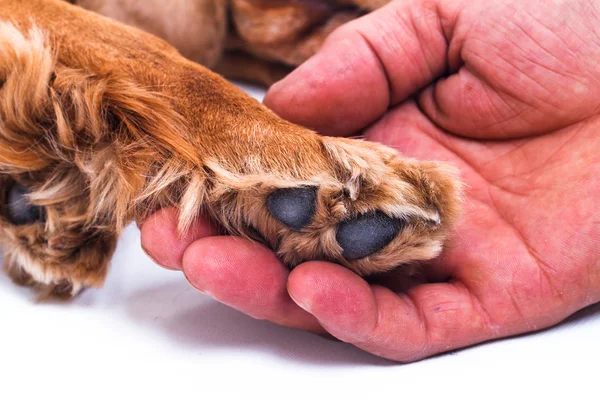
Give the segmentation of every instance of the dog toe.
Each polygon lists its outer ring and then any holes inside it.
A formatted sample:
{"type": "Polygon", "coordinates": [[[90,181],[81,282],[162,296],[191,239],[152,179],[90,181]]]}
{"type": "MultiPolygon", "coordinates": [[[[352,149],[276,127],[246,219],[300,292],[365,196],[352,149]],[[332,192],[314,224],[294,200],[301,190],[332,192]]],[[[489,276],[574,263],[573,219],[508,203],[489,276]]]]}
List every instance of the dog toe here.
{"type": "Polygon", "coordinates": [[[279,189],[270,194],[267,200],[267,207],[271,214],[279,221],[292,229],[297,231],[303,228],[311,222],[316,211],[317,187],[304,187],[302,188],[289,188],[279,189]]]}
{"type": "Polygon", "coordinates": [[[399,233],[403,225],[402,220],[392,218],[380,212],[361,215],[353,219],[341,222],[338,228],[336,236],[336,240],[343,250],[342,255],[349,260],[356,260],[367,256],[381,249],[393,240],[399,233]]]}

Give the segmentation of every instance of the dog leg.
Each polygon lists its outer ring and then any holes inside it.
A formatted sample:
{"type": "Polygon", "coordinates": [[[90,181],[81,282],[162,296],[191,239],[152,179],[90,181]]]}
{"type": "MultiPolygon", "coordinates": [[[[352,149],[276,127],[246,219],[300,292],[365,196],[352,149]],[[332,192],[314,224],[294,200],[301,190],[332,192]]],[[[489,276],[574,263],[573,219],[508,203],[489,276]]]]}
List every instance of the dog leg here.
{"type": "MultiPolygon", "coordinates": [[[[17,27],[0,30],[9,33],[7,38],[0,37],[3,48],[0,52],[0,107],[5,125],[0,130],[0,174],[32,189],[25,198],[38,206],[50,205],[43,235],[47,244],[46,254],[35,253],[36,274],[28,264],[21,267],[31,275],[56,283],[70,276],[74,287],[96,282],[106,266],[94,267],[87,258],[86,263],[74,265],[43,264],[52,252],[50,237],[60,233],[65,226],[87,246],[96,246],[99,255],[106,244],[90,235],[113,238],[130,219],[144,220],[155,207],[174,205],[180,209],[180,229],[184,232],[201,213],[209,214],[232,234],[262,239],[290,266],[312,259],[335,261],[363,275],[385,271],[404,264],[437,256],[459,212],[460,184],[453,168],[444,164],[407,159],[391,148],[364,141],[326,137],[283,120],[219,76],[181,56],[170,46],[153,36],[57,0],[0,0],[0,20],[9,21],[17,27]],[[64,198],[57,196],[70,185],[78,185],[80,196],[64,198]],[[68,220],[57,211],[64,199],[75,212],[68,220]],[[43,74],[31,74],[31,88],[22,87],[24,74],[40,67],[43,74]],[[9,67],[12,58],[26,62],[27,70],[9,67]],[[23,110],[26,123],[20,123],[14,109],[23,110]],[[39,49],[24,51],[32,43],[43,44],[39,49]],[[77,232],[73,220],[82,221],[77,232]],[[29,106],[15,107],[13,100],[29,106]],[[94,279],[85,279],[85,274],[95,274],[94,279]]],[[[0,225],[18,241],[18,227],[5,217],[0,225]]],[[[26,245],[20,244],[21,253],[33,257],[26,245]]]]}

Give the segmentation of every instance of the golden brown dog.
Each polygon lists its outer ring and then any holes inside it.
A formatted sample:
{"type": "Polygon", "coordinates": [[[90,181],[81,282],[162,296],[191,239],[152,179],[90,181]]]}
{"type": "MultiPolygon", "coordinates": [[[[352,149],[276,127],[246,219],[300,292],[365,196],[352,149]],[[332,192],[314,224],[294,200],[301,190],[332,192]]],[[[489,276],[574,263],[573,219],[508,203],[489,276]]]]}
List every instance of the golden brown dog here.
{"type": "Polygon", "coordinates": [[[229,77],[254,81],[268,86],[311,56],[334,29],[366,12],[379,7],[390,0],[172,0],[167,2],[160,0],[71,0],[75,4],[161,37],[175,47],[183,56],[229,77]]]}
{"type": "Polygon", "coordinates": [[[185,231],[201,212],[210,215],[230,233],[256,239],[271,247],[290,266],[312,259],[332,260],[362,274],[386,271],[403,264],[436,257],[458,213],[460,186],[453,168],[439,163],[409,159],[382,145],[356,140],[326,137],[283,120],[218,75],[189,60],[160,38],[97,14],[102,13],[163,36],[190,58],[235,76],[268,83],[278,74],[272,71],[293,67],[314,52],[331,28],[369,8],[367,1],[323,2],[316,0],[232,0],[228,10],[223,0],[136,1],[130,0],[80,0],[95,13],[60,0],[0,0],[0,227],[8,271],[17,282],[40,286],[55,294],[73,294],[83,287],[102,285],[120,230],[132,220],[140,221],[162,206],[178,206],[180,231],[185,231]],[[261,15],[280,11],[282,19],[272,18],[274,27],[261,15]]]}

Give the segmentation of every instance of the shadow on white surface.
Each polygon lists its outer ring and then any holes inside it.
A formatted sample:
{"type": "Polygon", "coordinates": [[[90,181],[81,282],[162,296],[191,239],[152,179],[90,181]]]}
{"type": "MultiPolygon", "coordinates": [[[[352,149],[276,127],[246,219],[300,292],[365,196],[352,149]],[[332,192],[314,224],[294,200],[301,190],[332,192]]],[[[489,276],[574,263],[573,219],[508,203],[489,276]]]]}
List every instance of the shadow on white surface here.
{"type": "Polygon", "coordinates": [[[124,305],[132,322],[139,323],[146,329],[154,329],[164,335],[164,339],[188,351],[214,352],[225,351],[250,351],[264,355],[269,354],[295,362],[325,365],[393,365],[393,363],[364,353],[348,345],[279,326],[263,321],[256,320],[210,299],[186,287],[187,281],[159,286],[135,292],[127,299],[124,305]],[[155,316],[156,311],[170,306],[171,310],[155,316]],[[187,306],[181,307],[181,302],[187,306]]]}

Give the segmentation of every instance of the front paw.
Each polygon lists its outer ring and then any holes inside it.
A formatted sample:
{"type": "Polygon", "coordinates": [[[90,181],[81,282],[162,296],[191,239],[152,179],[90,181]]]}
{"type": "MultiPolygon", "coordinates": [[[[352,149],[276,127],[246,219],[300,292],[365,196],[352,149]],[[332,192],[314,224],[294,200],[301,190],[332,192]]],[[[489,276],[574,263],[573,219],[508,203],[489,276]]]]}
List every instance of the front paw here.
{"type": "Polygon", "coordinates": [[[208,168],[215,177],[211,186],[221,194],[212,203],[213,216],[222,221],[230,231],[259,240],[271,247],[285,263],[292,267],[304,261],[321,260],[336,262],[362,275],[387,271],[397,266],[436,257],[458,216],[461,193],[461,184],[455,169],[446,164],[405,158],[395,151],[384,146],[364,141],[336,138],[321,138],[324,161],[318,169],[308,165],[296,165],[312,175],[306,179],[294,179],[273,173],[231,174],[215,164],[208,168]]]}

